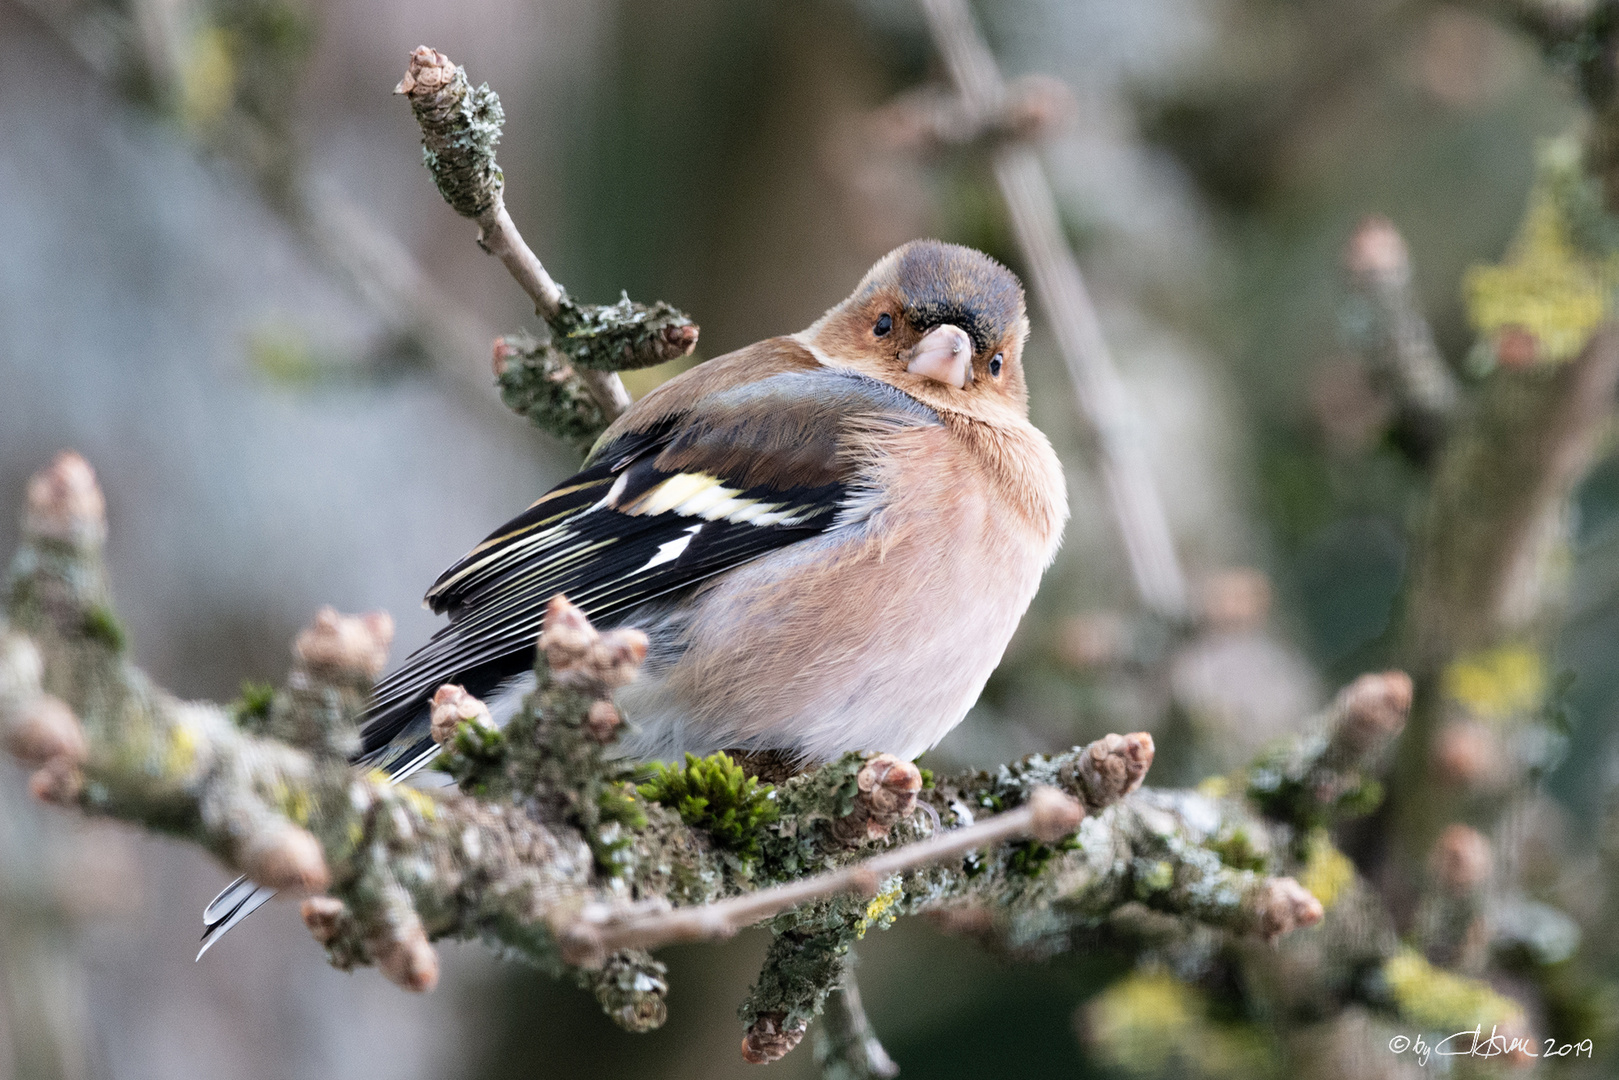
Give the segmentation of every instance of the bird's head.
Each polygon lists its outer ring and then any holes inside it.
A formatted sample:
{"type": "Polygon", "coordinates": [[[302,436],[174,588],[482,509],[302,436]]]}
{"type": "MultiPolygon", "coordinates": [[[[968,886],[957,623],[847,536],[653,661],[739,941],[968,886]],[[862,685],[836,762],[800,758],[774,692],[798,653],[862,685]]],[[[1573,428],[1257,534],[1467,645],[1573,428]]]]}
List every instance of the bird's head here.
{"type": "Polygon", "coordinates": [[[1020,356],[1028,328],[1022,285],[1010,270],[975,249],[933,240],[917,240],[901,246],[874,265],[851,295],[800,335],[826,364],[852,369],[889,382],[936,409],[987,420],[1011,410],[1026,417],[1027,397],[1020,356]]]}

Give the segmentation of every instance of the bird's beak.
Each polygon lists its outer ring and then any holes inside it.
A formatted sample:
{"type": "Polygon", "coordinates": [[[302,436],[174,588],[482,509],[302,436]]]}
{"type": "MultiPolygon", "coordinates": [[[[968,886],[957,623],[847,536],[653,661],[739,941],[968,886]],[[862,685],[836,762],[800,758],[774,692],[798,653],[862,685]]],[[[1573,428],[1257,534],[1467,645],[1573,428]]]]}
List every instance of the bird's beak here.
{"type": "Polygon", "coordinates": [[[943,324],[930,331],[913,347],[906,370],[958,388],[963,388],[973,380],[972,359],[973,352],[971,340],[965,331],[951,324],[943,324]]]}

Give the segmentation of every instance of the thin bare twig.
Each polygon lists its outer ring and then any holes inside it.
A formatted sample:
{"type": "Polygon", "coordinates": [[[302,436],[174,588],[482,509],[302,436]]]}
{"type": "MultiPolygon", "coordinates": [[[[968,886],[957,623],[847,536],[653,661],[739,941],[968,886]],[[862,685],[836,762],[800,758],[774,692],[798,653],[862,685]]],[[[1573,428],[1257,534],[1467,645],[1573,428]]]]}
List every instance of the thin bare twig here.
{"type": "Polygon", "coordinates": [[[839,1075],[854,1080],[890,1080],[900,1074],[900,1068],[890,1057],[873,1031],[863,1006],[855,976],[852,953],[845,961],[840,983],[828,994],[815,1042],[815,1058],[825,1076],[839,1075]],[[833,1074],[831,1067],[838,1067],[841,1071],[833,1074]]]}
{"type": "MultiPolygon", "coordinates": [[[[1122,537],[1137,592],[1148,609],[1171,619],[1183,619],[1188,611],[1188,591],[1161,496],[1142,447],[1129,398],[1111,356],[1080,268],[1064,237],[1055,199],[1034,148],[1009,142],[994,150],[993,165],[1034,290],[1051,323],[1076,391],[1080,410],[1096,435],[1103,481],[1122,537]]],[[[966,0],[920,0],[936,46],[968,111],[992,116],[1002,111],[1008,91],[989,49],[976,28],[966,0]]]]}
{"type": "MultiPolygon", "coordinates": [[[[522,288],[535,301],[537,313],[547,320],[554,319],[562,308],[563,292],[525,241],[504,206],[503,198],[497,195],[495,206],[476,219],[480,228],[479,243],[487,251],[498,258],[522,288]]],[[[603,409],[609,422],[622,414],[632,404],[629,395],[617,372],[579,368],[576,373],[603,409]]]]}
{"type": "Polygon", "coordinates": [[[982,822],[891,850],[839,869],[702,906],[635,913],[623,918],[604,907],[586,910],[559,934],[568,962],[585,964],[624,949],[654,949],[672,943],[727,939],[742,929],[808,902],[850,892],[874,895],[882,880],[894,874],[958,857],[975,850],[1031,836],[1049,842],[1075,831],[1086,812],[1078,801],[1050,787],[1038,787],[1025,805],[982,822]]]}
{"type": "Polygon", "coordinates": [[[1354,285],[1370,305],[1371,319],[1363,344],[1379,376],[1390,382],[1400,407],[1414,422],[1433,431],[1426,433],[1434,442],[1461,402],[1458,382],[1441,355],[1414,288],[1409,252],[1401,234],[1387,218],[1372,214],[1360,224],[1346,248],[1345,262],[1354,285]]]}
{"type": "MultiPolygon", "coordinates": [[[[474,91],[463,74],[444,54],[423,45],[412,54],[408,70],[394,92],[407,96],[421,126],[428,163],[444,197],[456,212],[478,223],[480,246],[497,257],[535,303],[537,313],[549,323],[558,318],[566,296],[522,237],[503,203],[504,182],[494,154],[504,116],[497,97],[485,86],[474,91]]],[[[580,369],[576,373],[611,421],[630,407],[630,397],[615,371],[580,369]]]]}

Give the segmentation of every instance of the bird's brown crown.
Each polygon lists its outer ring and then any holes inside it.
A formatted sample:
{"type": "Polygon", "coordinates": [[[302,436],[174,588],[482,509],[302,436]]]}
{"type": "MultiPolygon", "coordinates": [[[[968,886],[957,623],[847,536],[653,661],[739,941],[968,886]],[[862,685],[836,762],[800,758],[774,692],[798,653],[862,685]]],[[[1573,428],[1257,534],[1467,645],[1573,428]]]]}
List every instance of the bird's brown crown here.
{"type": "Polygon", "coordinates": [[[1022,286],[1016,275],[995,260],[973,249],[932,239],[906,243],[877,262],[849,297],[800,335],[825,363],[861,371],[889,382],[935,408],[988,420],[1010,408],[1019,416],[1026,415],[1026,391],[1021,364],[1021,349],[1028,330],[1022,286]],[[946,347],[951,336],[972,349],[963,385],[918,373],[918,350],[946,347]],[[962,334],[939,330],[955,326],[962,334]]]}

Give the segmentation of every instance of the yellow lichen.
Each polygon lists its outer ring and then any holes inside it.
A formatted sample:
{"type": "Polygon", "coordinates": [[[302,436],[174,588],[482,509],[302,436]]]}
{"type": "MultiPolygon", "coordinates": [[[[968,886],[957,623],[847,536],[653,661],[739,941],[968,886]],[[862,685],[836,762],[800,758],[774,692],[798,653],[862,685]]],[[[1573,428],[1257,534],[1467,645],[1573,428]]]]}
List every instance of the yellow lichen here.
{"type": "Polygon", "coordinates": [[[1335,847],[1324,829],[1317,829],[1309,837],[1309,855],[1297,878],[1300,884],[1320,901],[1324,909],[1331,909],[1339,895],[1354,882],[1357,873],[1351,860],[1335,847]]]}
{"type": "Polygon", "coordinates": [[[189,772],[195,763],[198,747],[197,734],[190,724],[182,722],[171,725],[168,730],[168,737],[164,755],[163,770],[166,775],[172,777],[181,776],[189,772]]]}
{"type": "Polygon", "coordinates": [[[420,818],[431,821],[436,817],[438,810],[436,802],[429,796],[414,788],[403,785],[394,785],[390,793],[398,797],[415,811],[420,818]]]}
{"type": "Polygon", "coordinates": [[[1156,860],[1138,867],[1135,876],[1135,886],[1138,897],[1144,899],[1153,894],[1169,889],[1174,883],[1174,866],[1166,860],[1156,860]]]}
{"type": "Polygon", "coordinates": [[[274,804],[287,819],[301,826],[308,826],[312,811],[312,801],[307,791],[278,783],[273,790],[274,804]]]}
{"type": "Polygon", "coordinates": [[[1619,280],[1619,256],[1597,258],[1577,247],[1566,209],[1557,198],[1559,173],[1577,165],[1577,149],[1571,166],[1569,147],[1559,140],[1542,149],[1540,175],[1531,192],[1525,216],[1505,262],[1498,265],[1473,267],[1464,276],[1464,289],[1470,321],[1477,333],[1498,341],[1504,332],[1527,332],[1534,340],[1534,361],[1550,363],[1564,362],[1579,354],[1595,329],[1609,318],[1619,280]]]}
{"type": "Polygon", "coordinates": [[[1247,1025],[1217,1023],[1207,1018],[1204,994],[1163,971],[1137,972],[1112,985],[1085,1008],[1086,1030],[1102,1061],[1128,1075],[1224,1078],[1257,1078],[1273,1074],[1275,1061],[1270,1049],[1256,1031],[1247,1025]]]}
{"type": "Polygon", "coordinates": [[[897,881],[890,889],[878,895],[869,902],[857,932],[857,937],[863,939],[867,930],[874,925],[882,927],[892,923],[894,916],[889,913],[902,896],[903,890],[897,881]]]}
{"type": "Polygon", "coordinates": [[[1464,656],[1451,663],[1444,673],[1444,690],[1447,698],[1465,707],[1470,713],[1483,720],[1498,722],[1522,716],[1538,709],[1547,688],[1544,667],[1539,651],[1524,645],[1508,644],[1492,649],[1464,656]]]}
{"type": "Polygon", "coordinates": [[[1383,964],[1383,975],[1401,1018],[1425,1030],[1444,1032],[1468,1030],[1481,1023],[1487,1031],[1492,1025],[1507,1026],[1519,1018],[1519,1008],[1510,1000],[1496,993],[1484,984],[1435,967],[1414,950],[1404,949],[1383,964]]]}

